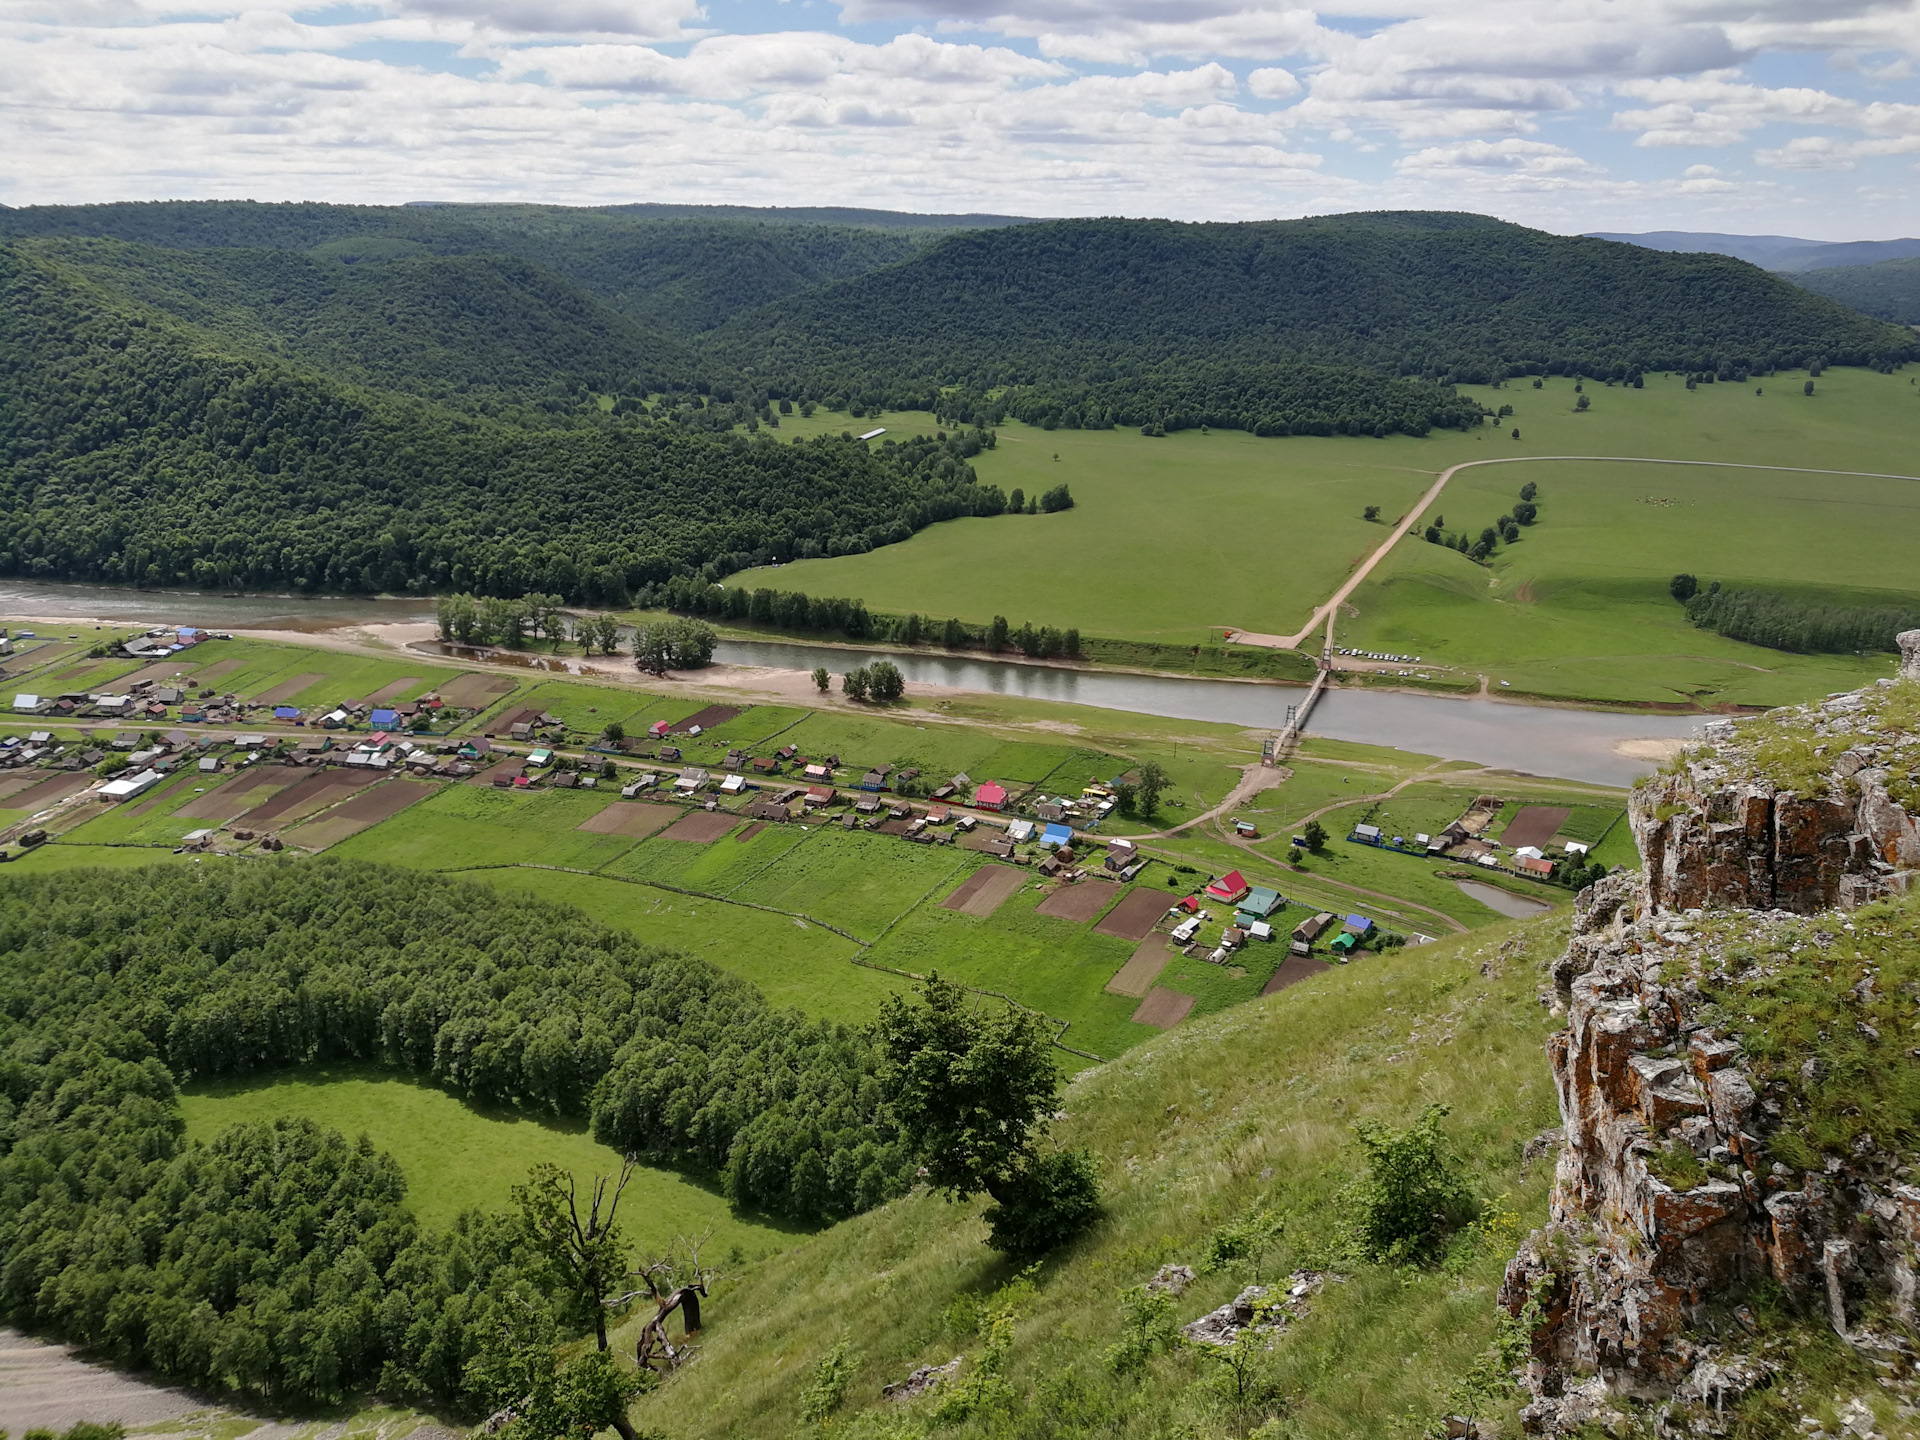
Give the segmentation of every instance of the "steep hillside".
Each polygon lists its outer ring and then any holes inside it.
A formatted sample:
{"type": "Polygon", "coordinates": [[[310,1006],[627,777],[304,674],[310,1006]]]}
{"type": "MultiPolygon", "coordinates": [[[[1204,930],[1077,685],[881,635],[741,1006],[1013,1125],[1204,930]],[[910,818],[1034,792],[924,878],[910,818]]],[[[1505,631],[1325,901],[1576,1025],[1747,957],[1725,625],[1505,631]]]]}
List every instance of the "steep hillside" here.
{"type": "Polygon", "coordinates": [[[976,485],[965,459],[979,438],[885,447],[877,451],[832,437],[790,446],[728,432],[746,409],[683,406],[674,416],[570,409],[539,424],[497,423],[230,348],[162,311],[111,293],[27,247],[0,246],[0,572],[64,578],[358,591],[452,586],[516,596],[532,589],[585,601],[619,601],[633,588],[732,555],[730,568],[808,550],[839,554],[905,538],[921,526],[959,514],[998,513],[1006,498],[976,485]]]}
{"type": "Polygon", "coordinates": [[[468,406],[545,395],[571,397],[580,390],[642,395],[691,383],[695,363],[683,344],[645,330],[568,282],[517,258],[494,254],[406,257],[349,264],[287,250],[227,248],[182,249],[99,240],[26,242],[25,249],[48,264],[81,275],[104,291],[171,313],[230,349],[278,358],[352,383],[399,390],[468,406]]]}
{"type": "Polygon", "coordinates": [[[1875,318],[1907,326],[1920,325],[1920,257],[1884,260],[1878,263],[1806,270],[1791,276],[1796,284],[1875,318]]]}
{"type": "Polygon", "coordinates": [[[1920,353],[1920,343],[1737,261],[1558,236],[1467,214],[1378,213],[1260,224],[1200,225],[1118,220],[1066,221],[957,235],[912,261],[737,318],[716,337],[728,357],[778,373],[875,372],[973,383],[1097,381],[1178,360],[1247,366],[1304,361],[1361,366],[1380,373],[1475,381],[1543,370],[1619,376],[1651,369],[1769,368],[1823,356],[1831,363],[1877,363],[1920,353]]]}

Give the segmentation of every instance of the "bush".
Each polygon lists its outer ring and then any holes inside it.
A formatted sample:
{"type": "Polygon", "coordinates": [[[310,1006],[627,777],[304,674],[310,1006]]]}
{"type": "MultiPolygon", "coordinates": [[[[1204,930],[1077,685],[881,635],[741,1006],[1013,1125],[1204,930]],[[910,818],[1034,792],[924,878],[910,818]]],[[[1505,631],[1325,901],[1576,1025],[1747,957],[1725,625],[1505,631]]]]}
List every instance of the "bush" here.
{"type": "Polygon", "coordinates": [[[1398,1132],[1373,1121],[1363,1121],[1354,1127],[1368,1164],[1368,1174],[1349,1191],[1354,1237],[1361,1252],[1374,1261],[1397,1264],[1430,1260],[1450,1232],[1471,1220],[1475,1207],[1440,1125],[1449,1107],[1430,1104],[1411,1128],[1398,1132]]]}
{"type": "Polygon", "coordinates": [[[1088,1229],[1100,1216],[1097,1166],[1090,1154],[1082,1150],[1034,1153],[1020,1172],[1002,1186],[1002,1199],[983,1213],[990,1230],[987,1245],[1016,1261],[1040,1257],[1088,1229]]]}

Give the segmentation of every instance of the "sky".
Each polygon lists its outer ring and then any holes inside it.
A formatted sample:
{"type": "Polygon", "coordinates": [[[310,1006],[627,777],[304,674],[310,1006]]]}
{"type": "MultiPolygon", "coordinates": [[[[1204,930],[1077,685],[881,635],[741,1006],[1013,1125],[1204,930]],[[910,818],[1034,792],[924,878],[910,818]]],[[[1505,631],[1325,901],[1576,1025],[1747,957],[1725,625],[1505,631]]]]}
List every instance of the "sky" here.
{"type": "Polygon", "coordinates": [[[1384,208],[1472,209],[1556,231],[1683,229],[1863,240],[1920,233],[1920,0],[1336,0],[1297,7],[1223,0],[390,0],[316,5],[291,0],[0,0],[0,204],[179,198],[399,202],[427,200],[852,205],[911,211],[1238,220],[1384,208]]]}

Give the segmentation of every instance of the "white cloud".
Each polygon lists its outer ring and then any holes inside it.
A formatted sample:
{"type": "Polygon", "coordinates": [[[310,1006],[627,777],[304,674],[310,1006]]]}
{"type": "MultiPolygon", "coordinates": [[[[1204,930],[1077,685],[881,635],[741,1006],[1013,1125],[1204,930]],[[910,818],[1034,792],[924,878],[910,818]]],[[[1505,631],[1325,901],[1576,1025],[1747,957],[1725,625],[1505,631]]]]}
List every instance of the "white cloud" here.
{"type": "Polygon", "coordinates": [[[1254,69],[1248,76],[1248,90],[1254,97],[1265,100],[1280,100],[1300,94],[1303,88],[1300,82],[1290,71],[1276,67],[1254,69]]]}

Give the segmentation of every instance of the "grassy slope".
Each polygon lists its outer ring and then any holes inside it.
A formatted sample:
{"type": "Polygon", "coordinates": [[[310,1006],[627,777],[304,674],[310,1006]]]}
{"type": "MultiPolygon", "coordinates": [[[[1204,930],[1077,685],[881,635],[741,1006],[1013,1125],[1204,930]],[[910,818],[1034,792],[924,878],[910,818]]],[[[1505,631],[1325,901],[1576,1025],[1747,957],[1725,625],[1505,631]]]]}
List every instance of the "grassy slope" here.
{"type": "MultiPolygon", "coordinates": [[[[554,1163],[582,1180],[619,1171],[619,1153],[597,1143],[583,1130],[509,1111],[480,1110],[441,1090],[373,1066],[341,1065],[198,1086],[181,1098],[188,1137],[206,1141],[229,1125],[292,1116],[312,1118],[352,1138],[363,1134],[401,1163],[415,1215],[427,1228],[445,1228],[463,1209],[504,1210],[511,1206],[511,1190],[535,1163],[554,1163]]],[[[624,1232],[642,1253],[663,1252],[677,1234],[695,1234],[711,1223],[721,1252],[734,1246],[761,1255],[792,1245],[796,1232],[733,1215],[721,1195],[674,1171],[644,1167],[637,1172],[623,1202],[624,1232]]]]}
{"type": "MultiPolygon", "coordinates": [[[[1549,454],[1619,454],[1912,473],[1920,406],[1907,376],[1829,369],[1808,399],[1797,374],[1686,391],[1680,380],[1654,375],[1642,391],[1591,385],[1592,410],[1576,416],[1570,380],[1470,390],[1488,405],[1517,407],[1502,429],[1424,438],[1262,440],[1234,431],[1150,439],[1128,432],[1042,431],[1010,422],[975,465],[983,479],[1008,487],[1070,482],[1078,505],[1065,515],[957,521],[862,556],[804,562],[740,576],[737,582],[860,596],[875,608],[1077,626],[1089,634],[1198,642],[1220,624],[1283,634],[1296,628],[1383,534],[1359,518],[1366,503],[1395,516],[1440,470],[1461,460],[1549,454]]],[[[1776,703],[1854,685],[1886,668],[1877,661],[1782,656],[1691,629],[1664,598],[1664,580],[1682,568],[1708,574],[1737,563],[1740,579],[1915,591],[1900,562],[1920,530],[1920,495],[1896,482],[1584,466],[1514,467],[1458,475],[1437,508],[1455,528],[1491,522],[1530,477],[1543,485],[1542,524],[1497,560],[1498,591],[1487,591],[1487,571],[1412,542],[1354,597],[1360,616],[1343,620],[1342,642],[1451,660],[1528,690],[1671,702],[1699,688],[1744,703],[1776,703]],[[1636,503],[1648,494],[1698,502],[1667,507],[1636,503]],[[1533,603],[1511,601],[1528,580],[1533,603]]],[[[868,420],[906,433],[931,427],[931,417],[908,414],[868,420]]],[[[795,426],[838,431],[854,421],[820,414],[795,426]]]]}
{"type": "MultiPolygon", "coordinates": [[[[1366,960],[1140,1046],[1115,1063],[1078,1075],[1064,1095],[1063,1141],[1090,1147],[1102,1163],[1109,1212],[1096,1234],[1049,1260],[1017,1337],[1009,1377],[1027,1408],[999,1433],[1134,1436],[1243,1434],[1255,1417],[1226,1414],[1189,1355],[1159,1358],[1141,1379],[1110,1379],[1098,1357],[1119,1335],[1118,1293],[1169,1260],[1194,1263],[1212,1227],[1256,1201],[1285,1213],[1289,1238],[1270,1270],[1324,1260],[1339,1235],[1339,1193],[1358,1165],[1350,1125],[1365,1117],[1403,1125],[1431,1100],[1454,1107],[1447,1124],[1481,1196],[1508,1194],[1525,1225],[1543,1220],[1548,1167],[1518,1172],[1519,1146],[1557,1115],[1540,1047],[1550,1023],[1535,999],[1539,963],[1559,943],[1559,922],[1542,922],[1366,960]],[[1501,959],[1497,940],[1522,933],[1528,953],[1501,959]],[[1097,1425],[1075,1423],[1089,1405],[1102,1414],[1097,1425]],[[1092,1401],[1072,1401],[1076,1382],[1095,1392],[1092,1401]]],[[[982,1246],[978,1203],[951,1204],[921,1193],[842,1225],[749,1272],[710,1303],[703,1360],[637,1409],[636,1420],[662,1433],[706,1437],[796,1434],[797,1395],[817,1359],[844,1333],[864,1352],[847,1408],[878,1411],[880,1384],[979,1346],[964,1318],[972,1302],[1008,1279],[1010,1269],[982,1246]]],[[[1372,1437],[1395,1432],[1410,1407],[1426,1415],[1492,1331],[1491,1302],[1511,1235],[1469,1260],[1460,1274],[1401,1274],[1342,1262],[1347,1283],[1330,1287],[1274,1354],[1276,1379],[1294,1399],[1291,1436],[1372,1437]]],[[[1207,1276],[1178,1303],[1182,1323],[1232,1296],[1243,1275],[1207,1276]]]]}

